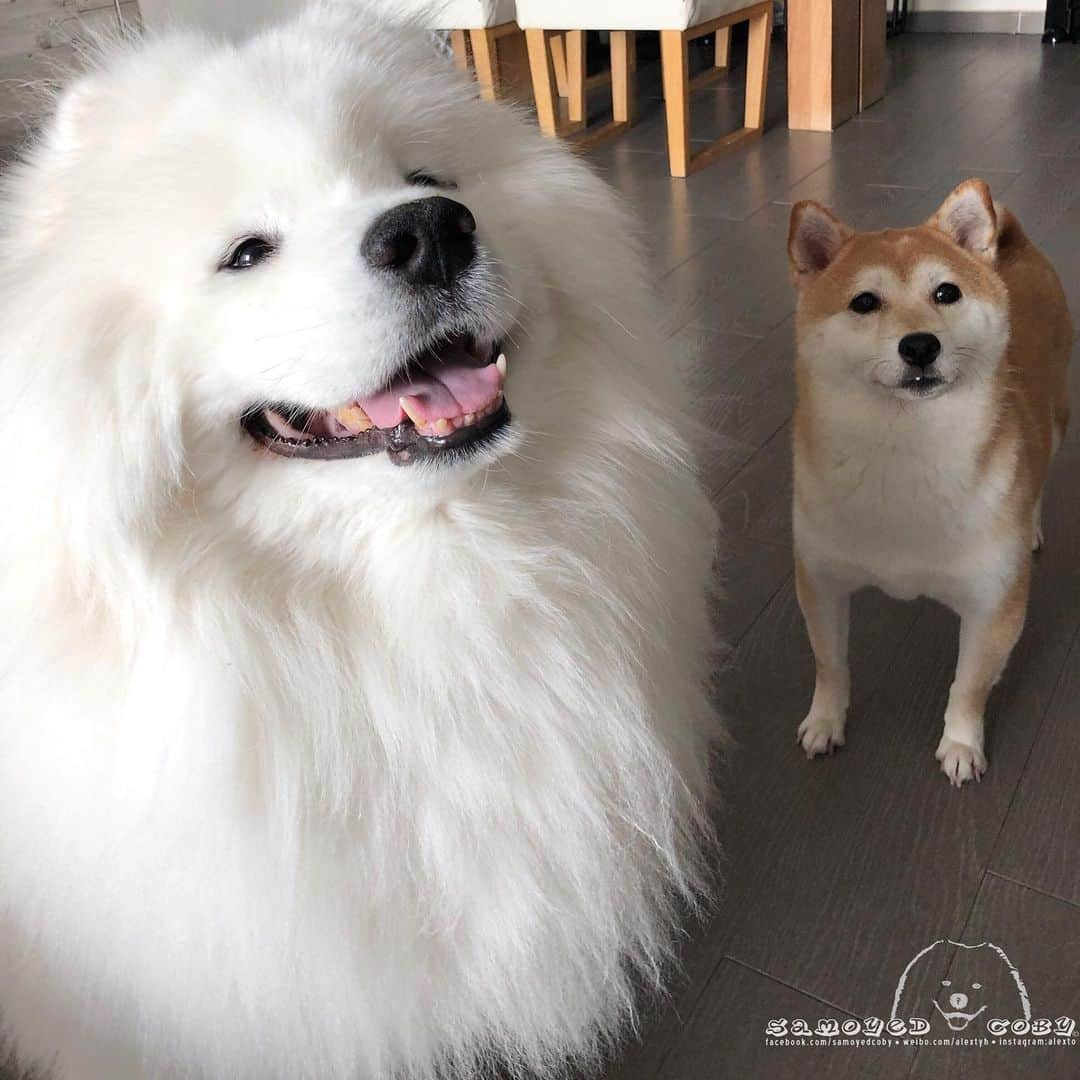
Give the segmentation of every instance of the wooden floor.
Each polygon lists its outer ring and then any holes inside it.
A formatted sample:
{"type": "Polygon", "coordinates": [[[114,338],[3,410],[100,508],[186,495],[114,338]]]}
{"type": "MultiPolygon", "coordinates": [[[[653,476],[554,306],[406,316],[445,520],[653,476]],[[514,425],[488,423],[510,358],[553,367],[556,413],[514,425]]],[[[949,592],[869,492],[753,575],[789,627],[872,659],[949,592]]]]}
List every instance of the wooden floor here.
{"type": "MultiPolygon", "coordinates": [[[[1047,547],[1039,557],[1027,629],[987,713],[990,770],[980,785],[951,789],[933,760],[956,656],[957,619],[929,601],[904,604],[867,592],[856,599],[852,640],[854,688],[847,746],[833,758],[807,762],[793,736],[812,695],[812,657],[793,591],[789,509],[793,304],[784,250],[790,204],[805,197],[824,201],[860,228],[910,224],[926,218],[960,179],[981,175],[1055,261],[1080,324],[1080,46],[1049,49],[1030,37],[908,35],[891,42],[888,98],[830,136],[785,130],[783,56],[774,46],[768,131],[762,141],[682,182],[667,177],[661,112],[643,71],[640,124],[629,136],[592,155],[645,221],[656,279],[666,301],[671,363],[685,364],[718,440],[707,471],[727,529],[723,618],[735,653],[723,676],[735,747],[723,772],[724,805],[718,816],[724,849],[721,897],[708,924],[691,928],[669,1002],[642,1019],[641,1040],[607,1070],[605,1080],[919,1079],[1080,1078],[1080,1048],[769,1047],[764,1038],[769,1019],[889,1017],[897,980],[915,954],[938,939],[998,944],[1021,972],[1035,1017],[1080,1016],[1080,424],[1074,427],[1056,465],[1046,507],[1047,547]]],[[[725,82],[694,97],[703,140],[739,125],[741,66],[725,82]]],[[[938,949],[925,967],[927,987],[947,978],[954,949],[938,949]]],[[[1080,353],[1075,351],[1072,385],[1080,387],[1080,353]]]]}
{"type": "MultiPolygon", "coordinates": [[[[888,98],[831,136],[786,131],[783,56],[775,47],[765,138],[684,182],[667,177],[656,69],[639,72],[640,122],[628,135],[591,156],[646,222],[657,284],[666,299],[670,351],[657,361],[684,365],[717,438],[707,475],[726,525],[724,625],[734,653],[722,676],[735,746],[722,771],[722,885],[712,918],[688,933],[669,1001],[642,1018],[641,1039],[606,1070],[605,1080],[773,1080],[1074,1078],[1080,1076],[1080,1048],[768,1047],[764,1035],[769,1019],[888,1017],[897,980],[914,955],[939,938],[999,944],[1022,973],[1035,1017],[1080,1016],[1080,519],[1080,424],[1060,454],[1046,506],[1047,547],[1039,559],[1028,626],[988,714],[989,773],[980,785],[952,790],[933,759],[956,652],[956,619],[931,603],[900,604],[874,594],[859,595],[853,629],[854,702],[846,748],[834,758],[808,763],[796,747],[794,733],[812,692],[812,660],[791,584],[789,443],[793,297],[786,272],[785,243],[789,205],[804,196],[824,200],[859,227],[912,223],[928,216],[955,182],[982,175],[1055,260],[1080,322],[1080,46],[1046,49],[1033,38],[922,35],[891,42],[888,98]]],[[[741,123],[741,49],[730,78],[695,96],[695,118],[702,141],[741,123]]],[[[953,950],[938,950],[924,967],[928,986],[949,976],[953,950]]]]}

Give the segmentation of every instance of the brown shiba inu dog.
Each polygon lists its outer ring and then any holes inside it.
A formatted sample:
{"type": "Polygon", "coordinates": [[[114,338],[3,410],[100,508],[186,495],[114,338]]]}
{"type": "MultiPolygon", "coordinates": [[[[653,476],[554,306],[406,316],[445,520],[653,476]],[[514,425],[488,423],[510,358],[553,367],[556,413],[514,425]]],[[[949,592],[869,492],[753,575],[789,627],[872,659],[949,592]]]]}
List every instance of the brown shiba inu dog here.
{"type": "Polygon", "coordinates": [[[961,615],[959,657],[936,757],[956,786],[985,772],[982,712],[1024,624],[1033,549],[1041,545],[1041,498],[1052,456],[1064,436],[1069,416],[1066,371],[1074,331],[1056,272],[1007,209],[994,203],[985,182],[970,179],[953,191],[930,221],[917,228],[858,234],[816,203],[798,203],[792,213],[788,249],[798,296],[794,522],[797,591],[816,659],[816,685],[809,713],[798,728],[798,740],[811,758],[843,744],[849,685],[847,654],[849,599],[854,590],[871,583],[901,598],[930,595],[961,615]]]}

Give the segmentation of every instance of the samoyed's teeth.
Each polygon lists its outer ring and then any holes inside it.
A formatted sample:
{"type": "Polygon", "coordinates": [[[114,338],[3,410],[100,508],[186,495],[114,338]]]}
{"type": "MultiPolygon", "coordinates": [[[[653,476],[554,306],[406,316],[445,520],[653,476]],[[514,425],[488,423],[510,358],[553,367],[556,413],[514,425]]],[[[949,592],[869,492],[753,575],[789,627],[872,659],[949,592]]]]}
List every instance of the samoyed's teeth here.
{"type": "Polygon", "coordinates": [[[415,398],[407,396],[403,396],[399,398],[399,405],[413,423],[418,427],[424,426],[427,422],[421,415],[417,407],[418,403],[415,398]]]}
{"type": "Polygon", "coordinates": [[[477,421],[477,413],[466,413],[462,419],[462,426],[471,426],[477,421]]]}
{"type": "Polygon", "coordinates": [[[507,374],[507,361],[505,353],[499,355],[496,361],[496,366],[501,376],[505,379],[507,374]]]}
{"type": "Polygon", "coordinates": [[[361,432],[371,429],[374,425],[363,409],[358,406],[354,405],[341,408],[333,413],[339,421],[351,431],[361,432]]]}
{"type": "Polygon", "coordinates": [[[432,422],[431,427],[435,435],[443,436],[453,433],[454,427],[448,418],[441,418],[432,422]]]}

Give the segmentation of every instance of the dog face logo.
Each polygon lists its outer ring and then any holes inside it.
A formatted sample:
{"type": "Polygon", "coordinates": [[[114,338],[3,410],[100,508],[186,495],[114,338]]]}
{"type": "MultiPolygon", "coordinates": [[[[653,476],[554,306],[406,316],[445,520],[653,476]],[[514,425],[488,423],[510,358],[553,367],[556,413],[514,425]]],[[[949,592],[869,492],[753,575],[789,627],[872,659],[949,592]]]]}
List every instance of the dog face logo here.
{"type": "Polygon", "coordinates": [[[953,981],[945,978],[941,983],[941,991],[933,1003],[936,1010],[953,1031],[963,1031],[975,1018],[986,1010],[987,1004],[978,1004],[978,999],[984,987],[979,981],[970,984],[970,994],[962,989],[955,989],[953,981]],[[947,1008],[943,1008],[940,998],[945,996],[947,1008]]]}
{"type": "Polygon", "coordinates": [[[907,965],[898,982],[891,1014],[893,1018],[923,1017],[956,1033],[964,1032],[973,1024],[995,1017],[1030,1020],[1031,1014],[1027,991],[1018,971],[1001,948],[989,942],[970,945],[942,938],[922,950],[907,965]],[[944,976],[933,981],[932,973],[945,966],[944,976]],[[955,952],[949,961],[942,957],[950,950],[955,952]]]}

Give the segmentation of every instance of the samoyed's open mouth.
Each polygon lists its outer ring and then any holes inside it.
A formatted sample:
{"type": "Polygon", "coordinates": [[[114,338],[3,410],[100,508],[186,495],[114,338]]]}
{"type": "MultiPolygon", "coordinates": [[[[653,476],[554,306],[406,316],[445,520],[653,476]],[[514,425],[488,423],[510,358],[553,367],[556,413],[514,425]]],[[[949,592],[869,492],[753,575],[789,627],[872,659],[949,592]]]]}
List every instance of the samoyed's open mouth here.
{"type": "Polygon", "coordinates": [[[242,426],[257,442],[271,452],[287,457],[317,460],[341,460],[385,452],[398,465],[474,451],[489,443],[511,418],[503,392],[507,366],[498,341],[479,341],[471,335],[460,335],[407,361],[385,389],[335,409],[315,410],[283,403],[253,408],[242,417],[242,426]]]}

